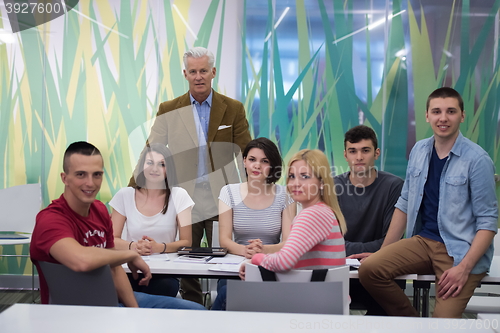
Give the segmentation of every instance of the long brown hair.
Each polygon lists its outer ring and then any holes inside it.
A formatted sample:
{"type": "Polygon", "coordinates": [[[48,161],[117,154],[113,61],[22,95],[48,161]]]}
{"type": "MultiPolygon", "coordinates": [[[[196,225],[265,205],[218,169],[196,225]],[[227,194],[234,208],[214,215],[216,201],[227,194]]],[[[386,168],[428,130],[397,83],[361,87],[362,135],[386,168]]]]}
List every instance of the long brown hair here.
{"type": "Polygon", "coordinates": [[[147,144],[142,152],[138,163],[137,174],[134,174],[136,185],[134,188],[137,189],[145,188],[147,191],[146,184],[146,179],[144,175],[144,164],[148,153],[154,152],[158,153],[162,155],[165,161],[166,168],[165,185],[165,189],[166,193],[164,205],[161,213],[165,214],[168,208],[168,204],[171,192],[171,188],[177,184],[176,173],[172,155],[169,149],[165,145],[158,143],[154,143],[150,144],[147,144]]]}
{"type": "MultiPolygon", "coordinates": [[[[288,170],[294,162],[301,160],[305,161],[312,171],[315,177],[323,182],[323,190],[320,194],[320,197],[323,202],[332,209],[338,221],[341,231],[344,236],[347,231],[347,228],[344,217],[341,211],[335,191],[334,181],[331,175],[331,170],[330,165],[324,153],[317,149],[312,150],[308,149],[304,149],[293,155],[288,164],[288,170]]],[[[287,182],[288,184],[288,177],[287,182]]]]}

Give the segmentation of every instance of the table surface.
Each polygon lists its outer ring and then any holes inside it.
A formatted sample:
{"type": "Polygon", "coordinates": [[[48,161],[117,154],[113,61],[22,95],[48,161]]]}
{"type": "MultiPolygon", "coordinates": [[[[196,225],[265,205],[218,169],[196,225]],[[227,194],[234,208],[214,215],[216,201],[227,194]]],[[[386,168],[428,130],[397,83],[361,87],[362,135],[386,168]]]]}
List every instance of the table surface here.
{"type": "Polygon", "coordinates": [[[23,239],[0,239],[0,245],[12,245],[25,244],[29,244],[31,241],[31,234],[27,234],[25,235],[30,237],[29,238],[23,239]]]}
{"type": "Polygon", "coordinates": [[[477,315],[477,319],[482,321],[484,327],[488,327],[492,328],[494,332],[500,333],[500,314],[491,314],[493,313],[481,314],[481,313],[477,315]]]}
{"type": "MultiPolygon", "coordinates": [[[[182,276],[191,276],[221,278],[235,278],[239,274],[231,272],[210,271],[209,269],[214,264],[186,263],[182,263],[173,261],[179,256],[175,253],[169,253],[168,256],[170,260],[168,261],[149,261],[147,262],[150,267],[153,274],[160,274],[182,276]]],[[[483,278],[482,283],[500,284],[500,256],[494,256],[490,270],[490,272],[483,278]]],[[[424,281],[435,282],[435,275],[426,275],[408,274],[398,277],[400,279],[405,279],[417,281],[424,281]]],[[[358,274],[357,270],[350,270],[350,278],[358,278],[358,274]]],[[[227,257],[237,257],[236,255],[228,254],[227,257]]],[[[128,266],[124,265],[125,270],[129,273],[128,266]]]]}
{"type": "MultiPolygon", "coordinates": [[[[160,274],[178,276],[194,276],[204,278],[237,278],[239,273],[230,272],[212,271],[208,270],[214,265],[210,264],[175,262],[174,260],[179,256],[175,253],[169,253],[168,256],[170,260],[168,261],[146,261],[150,267],[152,274],[160,274]]],[[[417,280],[417,274],[408,274],[397,278],[400,279],[417,280]]],[[[358,278],[358,270],[350,270],[350,278],[358,278]]],[[[125,263],[123,266],[126,272],[130,272],[127,265],[125,263]]],[[[240,257],[232,254],[228,254],[227,257],[240,257]]]]}
{"type": "MultiPolygon", "coordinates": [[[[232,272],[212,271],[208,270],[215,265],[211,264],[205,263],[193,263],[177,262],[173,261],[179,256],[175,253],[168,253],[169,261],[146,261],[150,268],[153,274],[159,274],[179,276],[188,276],[221,278],[234,278],[238,277],[238,273],[232,272]]],[[[127,265],[125,263],[123,267],[128,274],[130,271],[127,265]]],[[[239,257],[235,255],[228,254],[227,257],[239,257]]]]}
{"type": "Polygon", "coordinates": [[[315,332],[319,331],[332,332],[399,332],[412,333],[460,331],[475,332],[494,332],[492,328],[486,330],[478,320],[390,317],[326,315],[273,313],[179,310],[122,308],[114,307],[98,307],[22,304],[15,304],[0,314],[0,325],[2,333],[49,333],[69,332],[76,333],[94,330],[101,332],[142,332],[155,330],[167,332],[215,332],[219,333],[248,332],[315,332]]]}

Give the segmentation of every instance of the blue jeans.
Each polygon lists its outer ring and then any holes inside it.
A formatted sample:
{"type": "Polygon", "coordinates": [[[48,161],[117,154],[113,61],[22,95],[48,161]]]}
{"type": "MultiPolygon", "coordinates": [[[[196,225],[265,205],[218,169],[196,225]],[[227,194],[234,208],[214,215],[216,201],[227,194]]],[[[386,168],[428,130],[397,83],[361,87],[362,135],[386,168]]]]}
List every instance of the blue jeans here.
{"type": "Polygon", "coordinates": [[[212,310],[226,310],[227,287],[227,279],[219,279],[217,285],[217,296],[212,306],[212,310]]]}
{"type": "MultiPolygon", "coordinates": [[[[138,304],[140,308],[154,308],[177,309],[207,310],[204,306],[194,302],[189,301],[174,297],[163,296],[153,295],[148,294],[139,292],[134,292],[134,295],[138,304]]],[[[119,306],[123,307],[124,305],[120,302],[119,306]]]]}
{"type": "Polygon", "coordinates": [[[131,274],[127,274],[133,290],[137,292],[145,293],[155,295],[176,297],[179,290],[179,280],[173,277],[165,276],[158,274],[153,274],[148,286],[142,286],[138,283],[143,276],[142,274],[139,274],[139,278],[135,281],[131,274]]]}

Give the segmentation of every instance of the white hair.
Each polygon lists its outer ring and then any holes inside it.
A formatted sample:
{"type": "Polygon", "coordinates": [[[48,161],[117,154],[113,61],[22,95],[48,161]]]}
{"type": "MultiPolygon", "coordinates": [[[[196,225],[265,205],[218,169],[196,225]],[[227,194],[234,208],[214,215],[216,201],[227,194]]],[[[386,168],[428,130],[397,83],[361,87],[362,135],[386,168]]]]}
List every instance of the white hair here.
{"type": "Polygon", "coordinates": [[[200,58],[204,56],[208,56],[208,63],[211,68],[215,67],[214,66],[215,60],[213,53],[209,50],[203,47],[193,47],[193,48],[185,52],[183,58],[185,69],[187,69],[187,60],[189,57],[196,58],[200,58]]]}

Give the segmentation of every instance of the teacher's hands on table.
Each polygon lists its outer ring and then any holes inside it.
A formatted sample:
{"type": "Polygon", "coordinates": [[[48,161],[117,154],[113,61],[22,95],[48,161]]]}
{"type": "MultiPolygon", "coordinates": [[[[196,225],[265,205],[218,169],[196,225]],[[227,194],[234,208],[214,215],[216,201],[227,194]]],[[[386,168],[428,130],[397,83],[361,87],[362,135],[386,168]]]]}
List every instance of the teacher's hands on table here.
{"type": "Polygon", "coordinates": [[[137,280],[139,276],[138,273],[139,271],[143,273],[144,277],[139,281],[139,285],[146,286],[148,285],[150,280],[152,277],[152,275],[149,267],[143,259],[139,256],[138,255],[135,259],[127,263],[128,266],[131,272],[134,279],[135,280],[137,280]]]}
{"type": "Polygon", "coordinates": [[[248,241],[250,244],[245,246],[245,255],[244,253],[245,258],[250,259],[252,258],[254,254],[263,252],[263,245],[261,240],[259,239],[252,239],[248,241]]]}
{"type": "Polygon", "coordinates": [[[351,255],[346,258],[350,259],[358,259],[360,262],[361,263],[373,253],[365,252],[364,253],[360,253],[351,255]]]}

